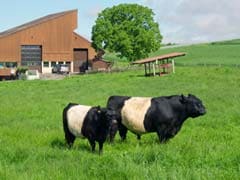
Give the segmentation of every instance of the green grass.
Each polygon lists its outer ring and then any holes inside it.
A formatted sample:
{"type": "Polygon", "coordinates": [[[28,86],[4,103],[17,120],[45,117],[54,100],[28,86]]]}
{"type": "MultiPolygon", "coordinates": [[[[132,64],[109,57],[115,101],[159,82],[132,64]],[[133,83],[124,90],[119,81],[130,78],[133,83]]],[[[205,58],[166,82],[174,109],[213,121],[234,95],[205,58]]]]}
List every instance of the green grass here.
{"type": "Polygon", "coordinates": [[[176,63],[181,64],[189,65],[206,64],[213,64],[220,65],[218,64],[225,65],[240,65],[239,52],[240,48],[240,44],[236,45],[232,45],[224,44],[223,45],[217,44],[203,44],[199,45],[195,45],[180,47],[172,48],[162,49],[152,54],[151,55],[151,56],[173,52],[185,52],[187,56],[176,58],[175,61],[176,63]]]}
{"type": "Polygon", "coordinates": [[[233,40],[229,40],[221,41],[213,42],[210,44],[217,45],[239,45],[240,43],[240,39],[234,39],[233,40]]]}
{"type": "MultiPolygon", "coordinates": [[[[149,55],[150,56],[155,56],[169,53],[174,52],[185,52],[186,56],[175,58],[175,60],[176,64],[181,65],[215,65],[236,66],[240,67],[240,60],[239,56],[240,48],[240,40],[238,39],[236,40],[226,41],[210,43],[193,45],[179,47],[167,48],[162,47],[161,49],[149,55]]],[[[115,65],[118,66],[123,65],[124,61],[126,65],[127,60],[118,58],[115,54],[111,53],[107,53],[105,57],[104,58],[108,60],[115,60],[118,64],[115,65]]]]}
{"type": "Polygon", "coordinates": [[[143,77],[143,70],[129,71],[118,73],[108,73],[74,76],[63,80],[49,81],[13,81],[0,83],[0,179],[104,179],[238,179],[240,174],[240,118],[240,100],[240,72],[239,68],[215,67],[176,67],[176,74],[162,77],[143,77]],[[75,143],[73,149],[69,150],[65,146],[61,115],[64,107],[67,103],[72,102],[90,105],[98,105],[105,106],[107,98],[111,95],[152,96],[170,95],[182,93],[186,94],[191,93],[201,98],[207,109],[207,115],[194,119],[187,120],[180,132],[168,144],[159,144],[156,133],[143,135],[140,142],[131,132],[127,136],[127,141],[121,142],[118,135],[114,144],[104,143],[104,153],[100,156],[96,153],[91,153],[87,140],[78,139],[75,143]]]}

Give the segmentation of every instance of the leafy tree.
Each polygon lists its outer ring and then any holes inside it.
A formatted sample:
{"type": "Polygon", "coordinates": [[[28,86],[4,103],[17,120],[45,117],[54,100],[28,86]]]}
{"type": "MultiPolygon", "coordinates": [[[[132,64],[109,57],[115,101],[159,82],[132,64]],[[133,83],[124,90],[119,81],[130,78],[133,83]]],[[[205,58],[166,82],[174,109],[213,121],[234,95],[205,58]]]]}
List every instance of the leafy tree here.
{"type": "Polygon", "coordinates": [[[147,7],[142,6],[137,4],[121,4],[111,8],[107,8],[99,14],[95,24],[92,29],[92,46],[98,51],[101,49],[105,49],[111,52],[116,52],[121,57],[125,57],[132,61],[143,58],[147,57],[149,53],[155,51],[159,49],[162,38],[159,28],[158,23],[154,22],[153,18],[154,14],[152,10],[147,7]]]}

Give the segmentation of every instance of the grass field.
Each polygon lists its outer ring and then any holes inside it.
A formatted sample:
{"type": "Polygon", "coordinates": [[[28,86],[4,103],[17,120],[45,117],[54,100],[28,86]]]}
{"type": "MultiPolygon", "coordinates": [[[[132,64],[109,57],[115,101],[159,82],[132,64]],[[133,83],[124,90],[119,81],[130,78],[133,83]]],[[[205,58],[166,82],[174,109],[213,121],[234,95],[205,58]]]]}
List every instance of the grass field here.
{"type": "MultiPolygon", "coordinates": [[[[54,80],[18,81],[0,82],[0,179],[138,179],[240,179],[240,113],[239,109],[240,105],[240,69],[231,67],[202,67],[198,66],[182,67],[176,66],[176,73],[162,77],[143,77],[143,70],[134,70],[117,73],[102,73],[68,77],[63,80],[54,80]],[[156,133],[143,135],[140,142],[130,131],[127,136],[127,141],[121,142],[118,135],[114,144],[104,143],[104,153],[100,156],[96,153],[91,153],[87,140],[78,139],[75,143],[73,149],[69,150],[65,145],[62,123],[62,110],[69,102],[73,102],[90,105],[98,105],[105,106],[108,97],[112,95],[147,96],[157,96],[179,94],[186,94],[191,93],[201,98],[207,109],[207,115],[194,119],[188,119],[176,137],[166,144],[159,144],[156,133]]],[[[187,56],[179,58],[179,62],[192,64],[203,61],[209,63],[219,62],[228,64],[239,63],[239,45],[226,42],[222,44],[206,44],[170,49],[162,49],[160,53],[179,51],[187,52],[187,56]]],[[[127,64],[123,62],[118,64],[127,64]]]]}
{"type": "MultiPolygon", "coordinates": [[[[194,45],[184,46],[171,48],[162,48],[154,53],[150,54],[150,56],[154,56],[158,55],[165,54],[172,52],[185,52],[187,56],[176,58],[175,60],[176,64],[181,65],[219,65],[236,66],[240,66],[239,52],[240,48],[240,40],[233,40],[231,41],[225,41],[221,42],[209,43],[194,45]]],[[[118,65],[122,65],[123,63],[118,62],[119,58],[117,58],[115,54],[110,53],[106,54],[105,59],[110,60],[115,60],[117,66],[118,65]]],[[[126,59],[122,59],[122,61],[126,61],[126,59]]]]}

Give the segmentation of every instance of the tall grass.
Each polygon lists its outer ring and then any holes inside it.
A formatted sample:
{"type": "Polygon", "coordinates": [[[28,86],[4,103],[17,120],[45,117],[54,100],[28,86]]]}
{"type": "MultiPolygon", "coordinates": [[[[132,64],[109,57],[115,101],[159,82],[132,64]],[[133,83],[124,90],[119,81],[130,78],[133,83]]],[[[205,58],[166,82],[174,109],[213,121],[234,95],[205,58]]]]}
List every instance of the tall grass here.
{"type": "Polygon", "coordinates": [[[143,77],[143,71],[128,71],[120,73],[107,73],[69,77],[63,80],[49,81],[16,81],[0,83],[0,179],[104,179],[238,179],[240,172],[240,135],[239,111],[240,103],[239,99],[240,95],[240,69],[234,68],[176,67],[176,74],[162,77],[143,77]],[[201,98],[207,109],[207,115],[194,119],[188,119],[178,135],[166,144],[159,144],[156,133],[143,135],[140,142],[130,131],[125,142],[121,142],[118,135],[114,144],[105,143],[103,155],[90,152],[90,146],[87,140],[78,139],[71,150],[65,147],[61,115],[65,105],[70,102],[91,105],[98,105],[105,106],[107,98],[111,95],[151,96],[182,94],[192,93],[201,98]]]}

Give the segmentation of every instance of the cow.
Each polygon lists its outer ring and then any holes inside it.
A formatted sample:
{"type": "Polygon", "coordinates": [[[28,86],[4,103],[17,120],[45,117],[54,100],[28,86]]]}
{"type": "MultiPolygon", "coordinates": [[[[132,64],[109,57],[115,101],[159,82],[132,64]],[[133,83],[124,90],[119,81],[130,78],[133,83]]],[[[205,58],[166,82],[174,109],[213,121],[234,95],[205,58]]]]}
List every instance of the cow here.
{"type": "Polygon", "coordinates": [[[94,152],[95,150],[95,141],[97,141],[99,145],[99,154],[101,153],[103,148],[103,144],[105,141],[107,137],[109,130],[111,117],[109,111],[105,108],[101,108],[100,106],[90,107],[92,106],[81,105],[74,103],[70,103],[64,108],[63,113],[63,127],[65,135],[65,139],[67,144],[71,148],[74,142],[76,137],[78,137],[87,138],[91,146],[92,151],[94,152]]]}
{"type": "Polygon", "coordinates": [[[182,126],[186,119],[190,117],[195,118],[205,114],[206,110],[200,99],[193,95],[189,94],[188,96],[180,95],[166,96],[150,98],[152,97],[141,97],[119,96],[113,96],[109,97],[107,104],[107,108],[115,111],[116,115],[115,120],[113,120],[110,129],[110,142],[113,142],[117,130],[119,130],[119,134],[122,140],[125,140],[128,129],[129,130],[137,135],[138,139],[140,139],[141,135],[147,133],[156,132],[158,136],[160,143],[167,142],[169,139],[174,137],[180,130],[182,126]]]}

